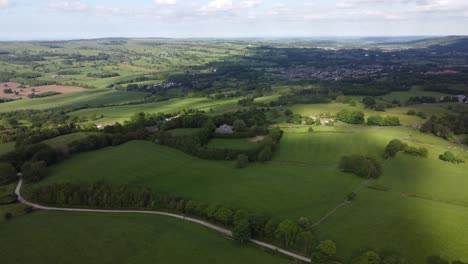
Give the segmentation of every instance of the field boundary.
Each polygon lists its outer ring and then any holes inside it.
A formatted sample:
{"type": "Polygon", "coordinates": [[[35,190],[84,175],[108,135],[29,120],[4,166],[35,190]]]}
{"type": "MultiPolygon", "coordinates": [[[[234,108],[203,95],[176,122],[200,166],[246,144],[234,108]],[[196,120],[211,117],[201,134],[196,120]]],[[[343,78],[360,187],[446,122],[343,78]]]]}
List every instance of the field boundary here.
{"type": "MultiPolygon", "coordinates": [[[[143,214],[148,214],[172,217],[175,218],[204,226],[210,229],[229,237],[233,236],[231,231],[227,229],[210,223],[202,220],[193,218],[178,214],[159,211],[130,210],[112,210],[90,209],[68,208],[51,207],[38,204],[30,202],[23,198],[20,193],[23,183],[23,179],[21,176],[15,189],[15,193],[18,197],[18,201],[28,206],[38,209],[48,211],[78,212],[97,213],[108,213],[143,214]]],[[[250,242],[258,246],[263,247],[282,254],[297,260],[309,263],[311,262],[311,259],[303,256],[283,249],[270,244],[253,239],[249,239],[249,243],[250,242]]]]}
{"type": "Polygon", "coordinates": [[[461,207],[468,208],[468,205],[466,204],[459,203],[446,200],[442,199],[435,198],[419,195],[415,194],[407,193],[402,192],[401,195],[405,196],[403,197],[415,198],[419,199],[424,200],[441,203],[450,205],[457,206],[461,207]]]}

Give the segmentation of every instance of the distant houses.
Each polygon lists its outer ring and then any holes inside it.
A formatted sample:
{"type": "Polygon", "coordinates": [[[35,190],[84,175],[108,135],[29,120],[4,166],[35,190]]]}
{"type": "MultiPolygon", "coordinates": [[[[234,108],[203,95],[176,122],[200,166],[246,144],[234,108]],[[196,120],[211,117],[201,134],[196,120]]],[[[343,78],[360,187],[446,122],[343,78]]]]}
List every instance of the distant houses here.
{"type": "Polygon", "coordinates": [[[216,128],[215,132],[221,134],[230,134],[234,133],[234,131],[233,126],[230,126],[226,124],[224,124],[222,125],[217,128],[216,128]]]}

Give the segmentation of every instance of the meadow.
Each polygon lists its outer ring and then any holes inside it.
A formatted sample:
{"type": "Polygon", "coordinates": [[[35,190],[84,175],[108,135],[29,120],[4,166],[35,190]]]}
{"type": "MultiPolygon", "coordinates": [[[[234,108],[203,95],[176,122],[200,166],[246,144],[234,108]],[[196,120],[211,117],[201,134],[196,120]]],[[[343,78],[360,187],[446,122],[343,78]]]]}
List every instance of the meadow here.
{"type": "Polygon", "coordinates": [[[123,104],[142,100],[147,94],[140,92],[125,92],[113,91],[109,89],[96,89],[70,94],[64,94],[41,98],[27,100],[23,99],[0,104],[0,112],[4,112],[30,109],[35,110],[42,110],[54,108],[75,108],[87,106],[91,107],[95,107],[103,105],[123,104]]]}
{"type": "Polygon", "coordinates": [[[203,110],[207,112],[211,109],[218,112],[222,111],[226,111],[226,108],[238,108],[236,99],[230,99],[218,100],[198,97],[200,98],[178,98],[165,101],[145,104],[133,105],[117,106],[98,108],[89,108],[69,113],[72,116],[88,116],[95,114],[99,116],[104,116],[96,122],[110,124],[117,122],[123,123],[136,113],[142,112],[149,113],[176,113],[180,111],[191,109],[196,109],[203,110]]]}
{"type": "Polygon", "coordinates": [[[379,179],[370,181],[368,185],[386,189],[382,191],[364,188],[358,195],[356,201],[340,210],[315,229],[320,239],[334,239],[339,247],[338,254],[345,260],[365,249],[370,248],[381,251],[391,250],[400,252],[413,263],[419,263],[429,255],[442,255],[450,259],[468,257],[464,251],[468,242],[468,233],[458,230],[456,236],[452,236],[455,228],[446,223],[453,221],[455,226],[462,226],[461,222],[467,212],[468,198],[464,186],[468,185],[468,179],[464,172],[468,168],[467,164],[457,165],[440,161],[437,156],[447,150],[454,151],[460,157],[468,161],[468,149],[409,128],[386,128],[342,125],[335,127],[317,127],[316,131],[311,133],[304,127],[284,127],[285,134],[272,162],[265,164],[252,164],[243,170],[235,169],[233,162],[200,160],[169,148],[142,141],[133,141],[121,146],[80,154],[50,169],[50,176],[38,184],[28,186],[28,189],[58,182],[94,182],[103,180],[107,182],[149,185],[154,191],[176,195],[205,202],[221,203],[278,217],[295,219],[305,216],[315,222],[345,199],[346,195],[363,184],[364,180],[352,175],[341,173],[336,166],[341,155],[354,154],[370,155],[383,161],[383,174],[379,179]],[[399,153],[395,159],[384,161],[380,158],[387,143],[396,137],[413,146],[425,146],[431,155],[425,159],[399,153]],[[425,221],[430,218],[433,224],[440,221],[440,228],[434,231],[434,225],[425,221]],[[434,213],[433,207],[444,210],[443,214],[434,213]],[[409,197],[404,194],[416,195],[424,198],[409,197]],[[450,241],[456,237],[457,243],[450,241]]]}
{"type": "Polygon", "coordinates": [[[19,264],[34,263],[100,263],[175,263],[256,263],[281,264],[293,262],[281,256],[275,256],[273,252],[268,252],[260,250],[248,245],[241,245],[203,227],[182,221],[160,216],[136,215],[52,212],[38,211],[31,214],[16,217],[6,222],[0,221],[0,232],[5,239],[0,239],[0,254],[2,263],[15,263],[19,264]]]}

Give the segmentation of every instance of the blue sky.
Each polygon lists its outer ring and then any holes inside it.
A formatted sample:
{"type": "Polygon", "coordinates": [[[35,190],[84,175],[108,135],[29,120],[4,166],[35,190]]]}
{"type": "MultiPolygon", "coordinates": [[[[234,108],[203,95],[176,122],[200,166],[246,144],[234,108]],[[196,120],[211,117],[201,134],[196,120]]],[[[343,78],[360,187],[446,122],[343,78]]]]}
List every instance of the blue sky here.
{"type": "Polygon", "coordinates": [[[124,0],[0,0],[0,39],[7,40],[99,38],[97,37],[276,37],[350,36],[453,35],[468,35],[468,0],[311,0],[307,1],[287,0],[124,0]]]}

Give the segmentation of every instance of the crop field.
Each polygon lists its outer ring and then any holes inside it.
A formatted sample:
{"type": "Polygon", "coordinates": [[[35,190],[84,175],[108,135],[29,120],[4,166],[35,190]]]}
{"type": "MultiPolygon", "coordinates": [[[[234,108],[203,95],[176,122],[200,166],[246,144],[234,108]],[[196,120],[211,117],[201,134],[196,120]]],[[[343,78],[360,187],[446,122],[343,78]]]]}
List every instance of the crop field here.
{"type": "Polygon", "coordinates": [[[7,222],[0,221],[0,232],[5,239],[0,239],[0,254],[3,263],[14,263],[18,264],[35,263],[91,263],[145,263],[230,263],[235,264],[239,263],[280,264],[293,263],[287,259],[248,245],[243,246],[203,227],[182,221],[160,216],[136,215],[125,215],[48,212],[33,212],[32,214],[16,217],[7,222]],[[18,248],[28,249],[18,254],[18,248]],[[178,254],[173,254],[176,249],[178,254]]]}
{"type": "Polygon", "coordinates": [[[34,110],[41,110],[55,108],[80,107],[88,105],[91,106],[96,106],[114,104],[122,104],[142,100],[147,93],[135,92],[121,92],[104,89],[100,89],[98,90],[92,90],[70,94],[65,94],[29,100],[18,100],[11,102],[0,104],[0,112],[31,109],[34,110]]]}

